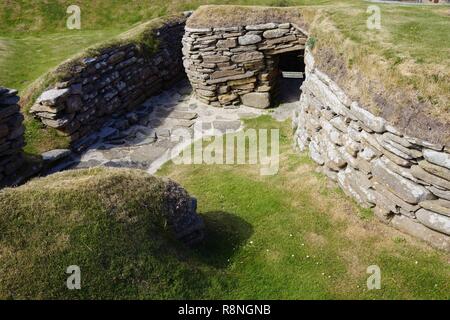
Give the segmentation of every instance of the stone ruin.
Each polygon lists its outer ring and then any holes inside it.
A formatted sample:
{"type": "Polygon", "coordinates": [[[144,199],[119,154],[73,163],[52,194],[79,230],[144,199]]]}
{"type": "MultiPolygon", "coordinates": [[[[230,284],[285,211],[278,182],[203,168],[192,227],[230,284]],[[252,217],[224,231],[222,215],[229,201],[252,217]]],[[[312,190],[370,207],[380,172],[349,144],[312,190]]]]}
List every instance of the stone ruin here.
{"type": "MultiPolygon", "coordinates": [[[[184,67],[197,98],[203,102],[218,107],[241,104],[257,108],[267,108],[271,106],[271,97],[276,96],[277,86],[280,71],[279,66],[281,54],[296,52],[301,56],[305,48],[307,36],[298,26],[290,22],[280,23],[270,23],[229,27],[192,28],[187,26],[183,41],[184,67]]],[[[195,19],[195,15],[190,19],[195,19]]]]}
{"type": "MultiPolygon", "coordinates": [[[[197,99],[210,106],[234,108],[241,104],[257,108],[268,108],[276,95],[281,64],[288,54],[294,53],[304,65],[305,78],[301,90],[301,97],[296,106],[293,116],[294,146],[301,151],[307,150],[322,172],[337,183],[345,192],[364,207],[373,208],[376,216],[384,222],[446,251],[450,251],[450,146],[407,135],[384,119],[371,113],[357,101],[351,99],[339,85],[318,67],[313,52],[307,45],[308,34],[303,27],[291,21],[251,21],[251,16],[244,19],[245,24],[227,25],[184,26],[184,21],[167,25],[158,34],[163,39],[172,39],[148,60],[141,57],[132,45],[118,47],[86,61],[70,78],[61,83],[56,83],[37,100],[31,112],[43,123],[72,137],[72,151],[79,152],[91,143],[92,132],[114,117],[134,109],[144,98],[156,94],[161,87],[170,85],[172,78],[183,76],[183,63],[197,99]]],[[[17,168],[23,161],[23,117],[18,111],[16,91],[0,88],[0,182],[11,181],[10,177],[18,174],[17,168]]],[[[141,118],[125,120],[139,122],[147,115],[138,113],[141,118]]]]}

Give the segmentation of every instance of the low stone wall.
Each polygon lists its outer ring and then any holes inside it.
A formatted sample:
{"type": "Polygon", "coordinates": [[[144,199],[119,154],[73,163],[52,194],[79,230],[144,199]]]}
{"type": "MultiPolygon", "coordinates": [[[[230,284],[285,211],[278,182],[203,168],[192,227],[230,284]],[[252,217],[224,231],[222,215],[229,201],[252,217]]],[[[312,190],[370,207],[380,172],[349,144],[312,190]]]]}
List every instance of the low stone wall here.
{"type": "Polygon", "coordinates": [[[289,51],[303,50],[306,40],[306,36],[296,25],[289,23],[267,23],[256,25],[250,25],[238,27],[214,28],[191,28],[187,27],[183,42],[184,66],[197,98],[203,102],[217,107],[243,104],[251,107],[266,108],[270,106],[270,98],[277,72],[277,55],[289,51]]]}
{"type": "Polygon", "coordinates": [[[185,76],[182,62],[181,39],[184,33],[185,17],[167,21],[162,27],[152,31],[158,48],[156,52],[149,55],[146,49],[135,43],[128,43],[117,45],[101,50],[99,54],[76,61],[65,78],[43,92],[29,111],[47,126],[58,130],[60,134],[70,138],[72,150],[80,151],[85,147],[92,143],[90,134],[98,130],[113,116],[120,115],[132,110],[147,99],[185,76]]]}
{"type": "Polygon", "coordinates": [[[19,99],[16,92],[18,91],[0,87],[0,188],[13,184],[16,179],[16,171],[23,166],[25,160],[22,149],[25,144],[24,139],[24,135],[23,116],[18,105],[19,99]]]}
{"type": "Polygon", "coordinates": [[[321,166],[322,172],[338,183],[345,193],[357,200],[363,206],[373,208],[376,216],[386,223],[426,241],[439,248],[450,251],[450,150],[448,146],[439,145],[404,135],[383,119],[372,114],[350,99],[330,78],[315,67],[313,55],[306,49],[305,59],[306,69],[306,79],[302,86],[302,94],[299,106],[294,115],[293,124],[295,132],[295,146],[303,151],[307,148],[312,159],[321,166]]]}

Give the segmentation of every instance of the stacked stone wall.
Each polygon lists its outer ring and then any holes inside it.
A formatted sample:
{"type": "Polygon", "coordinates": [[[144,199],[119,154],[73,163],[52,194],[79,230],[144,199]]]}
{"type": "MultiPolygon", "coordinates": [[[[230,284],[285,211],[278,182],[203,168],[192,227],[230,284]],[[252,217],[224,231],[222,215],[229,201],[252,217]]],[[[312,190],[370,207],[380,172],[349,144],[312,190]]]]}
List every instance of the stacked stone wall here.
{"type": "Polygon", "coordinates": [[[401,230],[427,241],[437,247],[450,251],[450,148],[405,135],[384,120],[361,107],[357,101],[352,101],[339,86],[326,75],[315,67],[313,55],[306,49],[305,59],[306,69],[306,79],[303,84],[301,99],[293,119],[295,146],[300,150],[308,149],[311,157],[321,167],[321,171],[339,184],[346,194],[352,197],[365,207],[374,208],[375,215],[385,222],[401,230]]]}
{"type": "Polygon", "coordinates": [[[277,56],[281,53],[305,49],[306,36],[296,25],[289,23],[278,24],[274,23],[258,24],[238,27],[218,28],[191,28],[187,27],[183,42],[184,66],[197,98],[203,102],[217,107],[244,104],[251,107],[266,108],[271,105],[271,96],[277,75],[277,56]]]}
{"type": "Polygon", "coordinates": [[[14,183],[17,178],[17,171],[24,165],[25,159],[22,149],[25,144],[24,139],[24,135],[23,116],[20,111],[19,102],[19,98],[16,90],[0,87],[0,188],[14,183]]]}
{"type": "Polygon", "coordinates": [[[185,19],[175,19],[166,23],[160,28],[153,31],[158,47],[156,52],[148,55],[141,45],[133,43],[118,45],[102,50],[100,54],[83,59],[80,63],[71,68],[70,72],[64,80],[55,84],[42,93],[31,108],[30,112],[45,125],[58,130],[59,134],[69,137],[72,150],[79,151],[93,142],[91,133],[97,131],[111,118],[129,112],[146,100],[185,76],[182,61],[181,41],[184,31],[185,19]]]}

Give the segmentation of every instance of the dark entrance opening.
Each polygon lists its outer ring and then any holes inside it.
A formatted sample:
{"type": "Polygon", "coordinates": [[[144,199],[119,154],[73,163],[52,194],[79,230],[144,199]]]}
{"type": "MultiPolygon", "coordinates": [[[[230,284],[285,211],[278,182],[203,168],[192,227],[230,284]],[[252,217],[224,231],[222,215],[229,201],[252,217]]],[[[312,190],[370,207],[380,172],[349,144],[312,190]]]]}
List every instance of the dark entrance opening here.
{"type": "Polygon", "coordinates": [[[305,65],[304,62],[304,50],[297,51],[293,51],[279,54],[276,60],[278,72],[276,87],[276,93],[275,98],[277,103],[289,103],[298,101],[300,97],[300,87],[303,82],[304,78],[305,65]]]}

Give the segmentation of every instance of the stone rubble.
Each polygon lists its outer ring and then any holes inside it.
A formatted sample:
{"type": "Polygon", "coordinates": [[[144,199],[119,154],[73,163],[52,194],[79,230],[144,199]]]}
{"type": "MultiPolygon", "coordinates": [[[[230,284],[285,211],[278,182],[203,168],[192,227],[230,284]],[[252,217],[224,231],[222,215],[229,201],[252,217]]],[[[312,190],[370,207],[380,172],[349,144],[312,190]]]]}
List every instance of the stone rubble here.
{"type": "Polygon", "coordinates": [[[316,68],[312,53],[307,48],[305,53],[306,77],[301,89],[302,93],[293,121],[295,147],[301,151],[308,149],[311,157],[321,167],[321,171],[339,184],[344,191],[365,207],[374,208],[375,215],[384,222],[422,239],[443,250],[450,251],[450,155],[446,147],[404,135],[382,118],[374,115],[359,105],[357,101],[351,101],[333,80],[316,68]]]}

